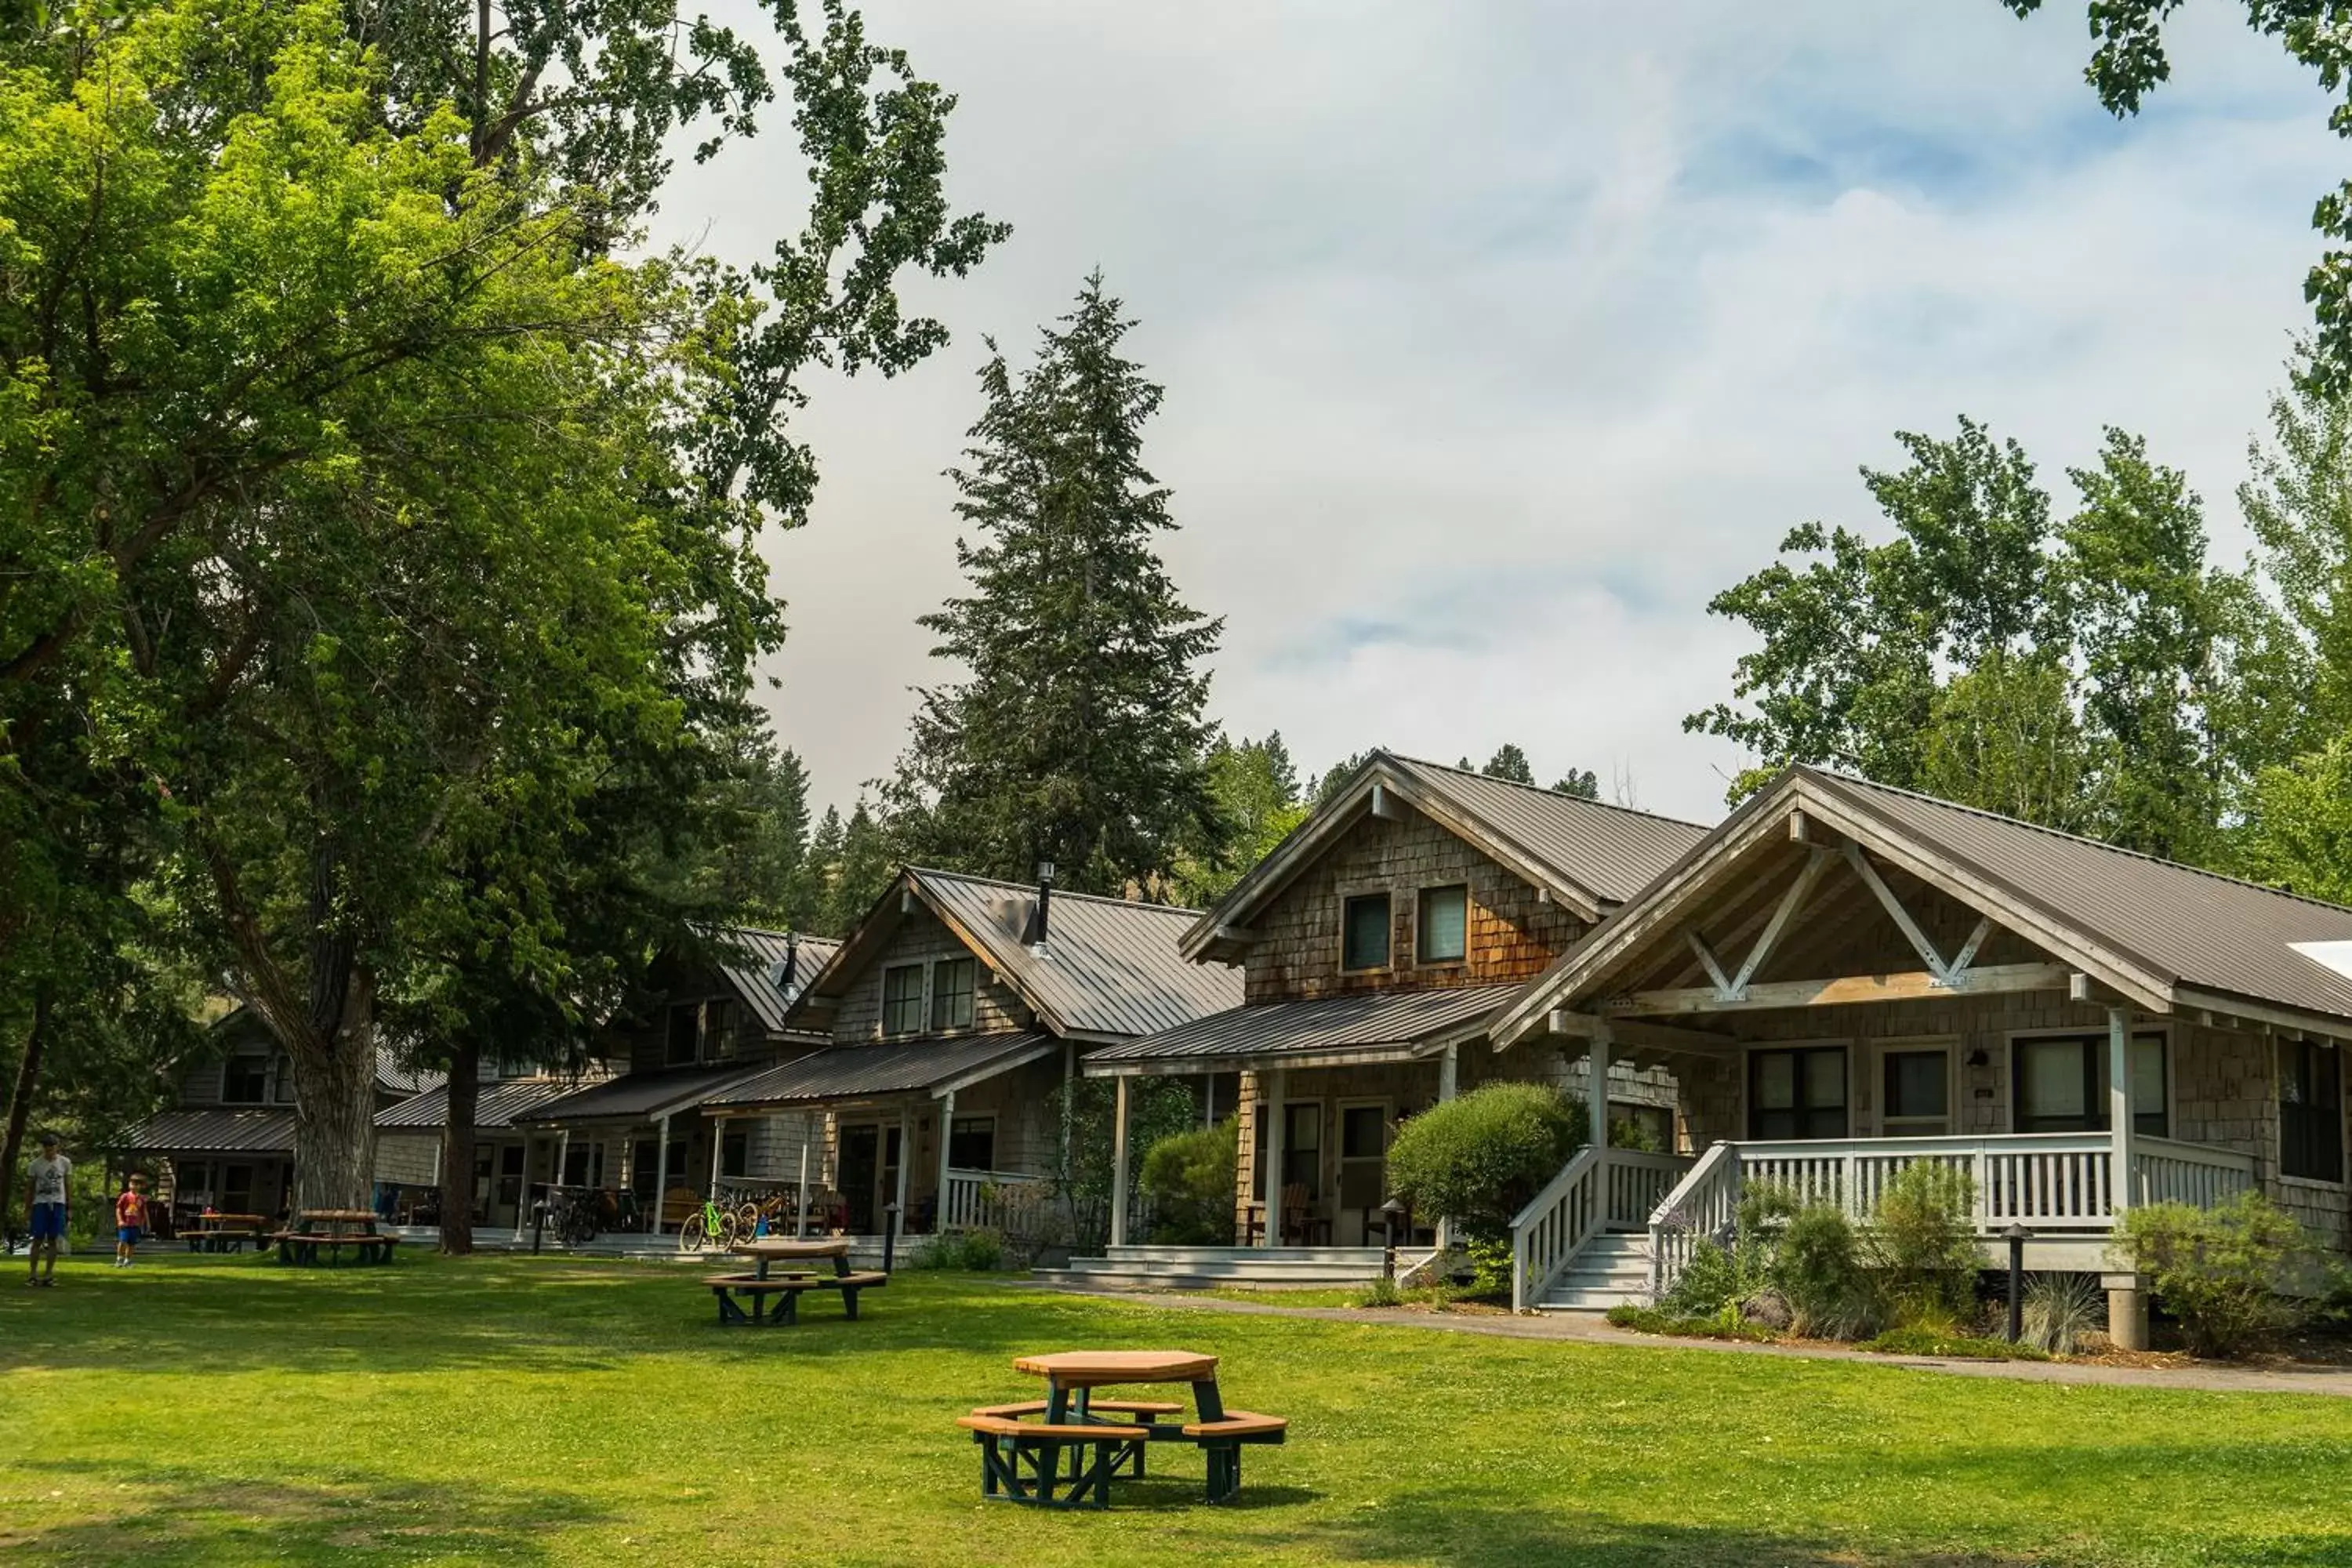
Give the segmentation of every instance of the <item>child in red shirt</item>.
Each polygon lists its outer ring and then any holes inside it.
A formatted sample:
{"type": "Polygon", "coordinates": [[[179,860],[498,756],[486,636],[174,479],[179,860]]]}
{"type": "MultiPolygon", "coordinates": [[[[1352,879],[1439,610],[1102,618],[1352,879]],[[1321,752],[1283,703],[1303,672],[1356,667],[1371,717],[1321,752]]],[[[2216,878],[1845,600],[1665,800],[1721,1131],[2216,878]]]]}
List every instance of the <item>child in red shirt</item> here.
{"type": "Polygon", "coordinates": [[[118,1231],[115,1267],[131,1268],[136,1244],[147,1223],[147,1199],[144,1193],[144,1177],[133,1175],[129,1178],[125,1190],[115,1200],[115,1215],[118,1231]]]}

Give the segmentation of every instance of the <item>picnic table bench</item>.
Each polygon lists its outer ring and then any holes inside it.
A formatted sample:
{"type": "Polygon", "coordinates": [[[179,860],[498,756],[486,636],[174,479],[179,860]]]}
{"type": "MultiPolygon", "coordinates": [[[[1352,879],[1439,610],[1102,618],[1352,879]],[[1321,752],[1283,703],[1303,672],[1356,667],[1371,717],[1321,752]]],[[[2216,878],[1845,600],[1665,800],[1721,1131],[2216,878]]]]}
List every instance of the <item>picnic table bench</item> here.
{"type": "Polygon", "coordinates": [[[349,1248],[354,1264],[390,1263],[398,1238],[375,1233],[378,1215],[368,1210],[310,1210],[299,1213],[296,1225],[268,1236],[277,1244],[279,1263],[307,1266],[331,1266],[343,1261],[343,1250],[349,1248]]]}
{"type": "Polygon", "coordinates": [[[240,1252],[249,1244],[258,1247],[268,1222],[263,1215],[213,1213],[199,1215],[181,1234],[190,1252],[208,1253],[240,1252]]]}
{"type": "Polygon", "coordinates": [[[1113,1478],[1145,1474],[1145,1455],[1152,1442],[1184,1442],[1200,1448],[1207,1460],[1206,1498],[1212,1503],[1229,1501],[1240,1492],[1242,1447],[1282,1444],[1287,1436],[1286,1418],[1224,1408],[1216,1383],[1216,1358],[1188,1352],[1094,1352],[1018,1358],[1015,1370],[1048,1379],[1047,1399],[978,1407],[957,1420],[981,1449],[982,1497],[1040,1506],[1108,1508],[1113,1478]],[[1182,1415],[1182,1405],[1162,1402],[1094,1399],[1093,1390],[1122,1384],[1184,1383],[1192,1386],[1197,1419],[1188,1422],[1161,1420],[1182,1415]]]}
{"type": "Polygon", "coordinates": [[[796,1325],[799,1297],[811,1290],[833,1290],[840,1293],[847,1319],[856,1319],[860,1291],[887,1286],[889,1275],[877,1271],[852,1271],[848,1265],[849,1242],[845,1238],[765,1238],[735,1244],[730,1253],[754,1260],[754,1272],[706,1276],[700,1282],[715,1295],[720,1325],[796,1325]],[[776,1262],[831,1261],[830,1275],[802,1268],[772,1274],[776,1262]]]}

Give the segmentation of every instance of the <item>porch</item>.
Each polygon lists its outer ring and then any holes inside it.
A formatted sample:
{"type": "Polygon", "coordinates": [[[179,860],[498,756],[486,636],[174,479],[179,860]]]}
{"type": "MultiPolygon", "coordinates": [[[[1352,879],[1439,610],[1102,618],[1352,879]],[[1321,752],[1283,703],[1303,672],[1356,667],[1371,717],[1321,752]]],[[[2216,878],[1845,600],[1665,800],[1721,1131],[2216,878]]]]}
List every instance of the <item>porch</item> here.
{"type": "Polygon", "coordinates": [[[1834,1204],[1857,1221],[1867,1221],[1894,1175],[1910,1164],[1928,1161],[1969,1173],[1973,1193],[1971,1221],[1988,1268],[2005,1266],[2009,1227],[2023,1226],[2028,1269],[2095,1273],[2109,1270],[2108,1248],[2119,1215],[2129,1207],[2169,1201],[2207,1207],[2258,1184],[2255,1157],[2241,1152],[2162,1138],[2095,1132],[1719,1142],[1696,1158],[1593,1147],[1581,1151],[1513,1221],[1515,1310],[1596,1310],[1625,1300],[1653,1300],[1671,1289],[1701,1241],[1726,1238],[1741,1197],[1752,1185],[1769,1184],[1806,1202],[1834,1204]]]}

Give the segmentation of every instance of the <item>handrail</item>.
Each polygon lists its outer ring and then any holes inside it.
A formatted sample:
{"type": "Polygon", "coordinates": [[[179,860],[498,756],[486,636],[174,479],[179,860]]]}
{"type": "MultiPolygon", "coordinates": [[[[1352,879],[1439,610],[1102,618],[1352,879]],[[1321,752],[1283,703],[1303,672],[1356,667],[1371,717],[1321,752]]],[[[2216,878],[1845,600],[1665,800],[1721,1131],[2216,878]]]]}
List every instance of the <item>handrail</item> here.
{"type": "Polygon", "coordinates": [[[1602,1209],[1597,1177],[1603,1151],[1589,1144],[1576,1153],[1545,1188],[1513,1217],[1512,1309],[1516,1312],[1527,1310],[1529,1300],[1538,1297],[1597,1226],[1602,1209]]]}
{"type": "Polygon", "coordinates": [[[1666,1293],[1687,1263],[1698,1237],[1713,1236],[1729,1222],[1742,1186],[1738,1147],[1731,1142],[1719,1142],[1710,1146],[1648,1215],[1650,1243],[1650,1294],[1653,1303],[1666,1293]]]}

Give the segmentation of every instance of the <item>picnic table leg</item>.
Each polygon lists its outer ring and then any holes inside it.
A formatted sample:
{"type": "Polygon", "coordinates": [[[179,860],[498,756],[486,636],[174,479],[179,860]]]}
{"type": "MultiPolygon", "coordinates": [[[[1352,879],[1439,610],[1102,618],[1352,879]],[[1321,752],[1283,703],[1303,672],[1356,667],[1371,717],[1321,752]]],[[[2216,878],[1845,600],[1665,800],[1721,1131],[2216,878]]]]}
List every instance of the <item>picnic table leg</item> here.
{"type": "Polygon", "coordinates": [[[1206,1501],[1213,1504],[1229,1501],[1238,1494],[1240,1487],[1240,1446],[1236,1443],[1218,1443],[1208,1446],[1205,1451],[1207,1462],[1206,1501]]]}
{"type": "Polygon", "coordinates": [[[856,1320],[858,1313],[858,1287],[844,1287],[839,1290],[844,1301],[846,1318],[851,1321],[856,1320]]]}

